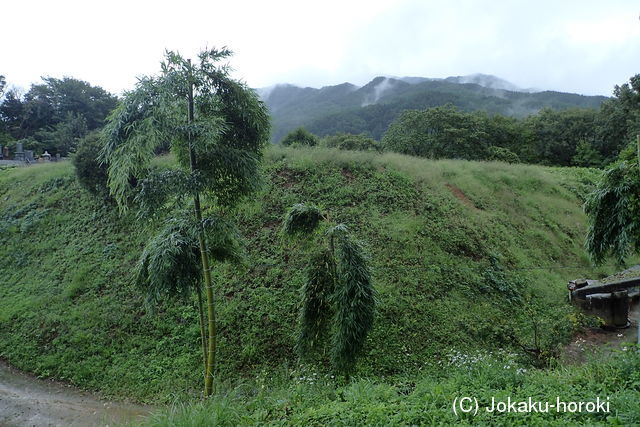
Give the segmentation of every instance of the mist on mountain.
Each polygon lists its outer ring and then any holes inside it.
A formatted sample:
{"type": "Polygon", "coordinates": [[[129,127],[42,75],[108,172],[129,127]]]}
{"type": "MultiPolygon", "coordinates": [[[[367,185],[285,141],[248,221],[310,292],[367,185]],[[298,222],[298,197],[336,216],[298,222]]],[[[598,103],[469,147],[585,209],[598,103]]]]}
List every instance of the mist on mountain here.
{"type": "Polygon", "coordinates": [[[601,96],[590,96],[552,91],[540,91],[522,88],[496,76],[478,73],[465,76],[454,76],[443,78],[378,76],[362,87],[347,83],[319,88],[301,87],[289,84],[281,84],[256,90],[271,111],[273,125],[272,142],[280,141],[289,131],[301,126],[320,136],[342,132],[355,133],[365,133],[376,139],[380,138],[390,123],[403,111],[410,109],[423,109],[450,104],[464,111],[485,111],[490,114],[499,114],[517,117],[525,117],[547,107],[559,110],[571,108],[598,108],[607,97],[601,96]]]}

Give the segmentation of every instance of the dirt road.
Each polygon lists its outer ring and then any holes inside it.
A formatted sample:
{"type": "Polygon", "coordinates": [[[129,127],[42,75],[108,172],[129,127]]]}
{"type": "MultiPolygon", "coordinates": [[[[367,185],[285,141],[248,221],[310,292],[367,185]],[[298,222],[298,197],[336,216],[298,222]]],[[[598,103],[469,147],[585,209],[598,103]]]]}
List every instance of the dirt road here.
{"type": "Polygon", "coordinates": [[[89,394],[59,383],[38,379],[18,371],[0,361],[0,427],[25,426],[99,426],[119,424],[139,419],[150,412],[148,408],[131,404],[105,401],[89,394]]]}

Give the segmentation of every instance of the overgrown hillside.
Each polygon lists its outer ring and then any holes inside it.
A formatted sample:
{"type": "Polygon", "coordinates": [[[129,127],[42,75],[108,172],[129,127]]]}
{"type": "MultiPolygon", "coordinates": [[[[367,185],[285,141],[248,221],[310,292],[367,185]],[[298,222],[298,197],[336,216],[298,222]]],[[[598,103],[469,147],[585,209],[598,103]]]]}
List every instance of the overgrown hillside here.
{"type": "MultiPolygon", "coordinates": [[[[293,348],[300,288],[304,275],[304,263],[295,246],[281,238],[279,231],[285,210],[296,202],[316,203],[337,222],[345,222],[366,245],[371,257],[379,299],[376,323],[359,366],[359,374],[371,377],[401,376],[434,371],[456,351],[468,353],[503,348],[525,357],[521,347],[533,347],[532,330],[535,323],[542,335],[538,364],[548,362],[558,344],[569,338],[582,319],[566,304],[566,280],[581,276],[595,276],[617,270],[613,265],[594,272],[582,248],[586,220],[581,210],[581,199],[599,173],[595,170],[554,168],[461,161],[432,161],[396,155],[271,147],[265,158],[263,190],[237,212],[237,219],[246,238],[247,260],[244,266],[216,266],[215,275],[218,314],[222,335],[219,350],[221,377],[234,379],[260,373],[266,375],[297,363],[293,348]]],[[[193,301],[168,302],[151,313],[143,307],[143,296],[132,282],[132,271],[147,236],[132,214],[121,217],[112,206],[103,206],[78,186],[69,162],[0,170],[0,357],[20,368],[112,394],[148,400],[165,400],[184,393],[198,393],[200,372],[199,331],[193,301]]]]}

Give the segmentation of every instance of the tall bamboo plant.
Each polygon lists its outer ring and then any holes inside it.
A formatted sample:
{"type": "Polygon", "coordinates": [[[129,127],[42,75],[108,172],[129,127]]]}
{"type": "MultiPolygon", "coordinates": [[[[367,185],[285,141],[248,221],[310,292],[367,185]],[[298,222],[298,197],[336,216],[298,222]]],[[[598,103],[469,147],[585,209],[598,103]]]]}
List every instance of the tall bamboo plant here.
{"type": "Polygon", "coordinates": [[[302,298],[297,345],[298,354],[305,359],[325,345],[330,346],[332,364],[335,370],[348,378],[355,368],[358,357],[362,352],[368,334],[373,326],[376,298],[369,261],[360,243],[353,238],[346,225],[342,224],[333,225],[317,207],[297,204],[290,209],[284,220],[283,231],[286,235],[299,237],[307,243],[308,261],[305,284],[302,289],[302,298]]]}
{"type": "Polygon", "coordinates": [[[110,116],[103,132],[105,143],[101,158],[108,166],[110,192],[123,211],[134,205],[140,218],[148,221],[161,231],[148,242],[138,265],[138,282],[146,289],[151,301],[170,295],[196,293],[198,301],[204,369],[205,395],[212,394],[216,359],[217,332],[216,328],[214,290],[211,273],[212,261],[238,260],[240,253],[239,233],[225,216],[242,198],[256,189],[259,181],[258,167],[262,151],[269,138],[269,119],[267,109],[254,92],[243,84],[230,78],[228,66],[219,63],[232,54],[227,48],[202,51],[195,64],[174,52],[167,52],[159,75],[140,78],[135,88],[125,94],[120,104],[110,116]],[[168,143],[176,157],[178,168],[160,169],[151,164],[158,148],[168,143]],[[206,322],[204,313],[203,292],[206,298],[206,322]]]}

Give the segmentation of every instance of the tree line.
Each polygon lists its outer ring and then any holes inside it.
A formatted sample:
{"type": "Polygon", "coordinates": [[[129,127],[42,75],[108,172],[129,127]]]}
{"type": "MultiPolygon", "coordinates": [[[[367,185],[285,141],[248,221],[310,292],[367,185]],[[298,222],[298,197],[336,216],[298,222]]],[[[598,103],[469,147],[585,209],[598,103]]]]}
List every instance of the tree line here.
{"type": "Polygon", "coordinates": [[[285,145],[324,145],[347,149],[382,150],[435,159],[450,158],[473,160],[494,160],[561,166],[601,167],[612,163],[640,130],[640,75],[636,75],[628,82],[614,88],[614,97],[604,102],[599,109],[578,109],[556,110],[547,108],[521,119],[481,111],[465,112],[451,105],[440,106],[423,110],[406,110],[389,126],[379,142],[367,134],[337,134],[320,139],[301,128],[292,131],[280,142],[285,145]]]}
{"type": "Polygon", "coordinates": [[[68,77],[61,78],[43,77],[41,84],[33,84],[24,95],[17,87],[8,88],[6,78],[0,75],[0,145],[14,147],[17,142],[22,142],[25,149],[34,150],[37,155],[47,151],[51,154],[58,154],[65,156],[76,150],[79,140],[91,132],[102,127],[108,114],[116,107],[118,101],[117,97],[98,86],[93,86],[86,82],[68,77]]]}
{"type": "MultiPolygon", "coordinates": [[[[441,106],[420,110],[406,110],[392,122],[377,142],[370,134],[339,133],[321,139],[301,128],[297,129],[286,136],[281,142],[286,145],[323,145],[342,149],[387,151],[432,158],[455,158],[473,160],[496,160],[562,166],[602,167],[611,163],[640,130],[640,107],[639,103],[640,75],[636,75],[628,82],[614,88],[614,96],[603,103],[599,109],[578,109],[556,110],[546,108],[524,118],[517,118],[481,111],[467,112],[450,105],[441,106]]],[[[15,142],[22,142],[25,149],[32,149],[39,155],[45,151],[64,156],[76,151],[80,140],[104,125],[106,117],[117,106],[118,98],[101,88],[80,80],[68,77],[61,78],[45,77],[23,94],[17,89],[8,87],[4,76],[0,76],[0,145],[15,146],[15,142]]]]}

